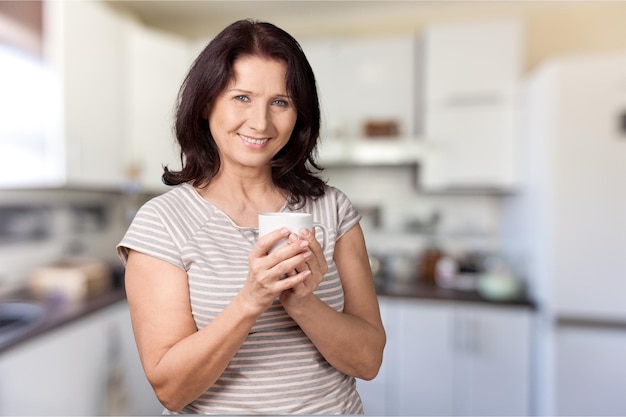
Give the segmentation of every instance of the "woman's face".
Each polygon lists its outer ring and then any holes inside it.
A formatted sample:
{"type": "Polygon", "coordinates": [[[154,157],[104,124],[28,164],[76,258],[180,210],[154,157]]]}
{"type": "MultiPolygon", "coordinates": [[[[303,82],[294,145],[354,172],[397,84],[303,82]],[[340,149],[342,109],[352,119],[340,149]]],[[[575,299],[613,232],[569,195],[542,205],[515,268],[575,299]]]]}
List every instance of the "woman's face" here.
{"type": "Polygon", "coordinates": [[[289,96],[286,86],[286,63],[256,56],[238,58],[233,65],[235,77],[222,93],[216,98],[208,118],[210,129],[219,150],[222,169],[240,169],[269,167],[272,159],[288,142],[296,122],[297,114],[293,101],[289,96]]]}

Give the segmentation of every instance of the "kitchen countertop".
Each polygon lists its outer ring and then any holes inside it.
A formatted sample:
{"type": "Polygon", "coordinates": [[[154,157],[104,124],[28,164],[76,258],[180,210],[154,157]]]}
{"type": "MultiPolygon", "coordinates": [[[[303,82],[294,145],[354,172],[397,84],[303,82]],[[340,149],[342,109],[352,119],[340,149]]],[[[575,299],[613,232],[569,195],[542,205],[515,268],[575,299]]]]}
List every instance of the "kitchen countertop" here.
{"type": "Polygon", "coordinates": [[[405,284],[393,283],[392,280],[382,278],[376,280],[376,291],[379,296],[415,298],[461,302],[471,302],[502,306],[521,307],[535,308],[535,303],[524,294],[508,299],[497,300],[485,298],[475,290],[464,290],[448,289],[440,287],[433,283],[417,280],[405,284]]]}
{"type": "Polygon", "coordinates": [[[26,289],[18,290],[12,293],[4,295],[0,298],[0,303],[17,301],[18,302],[31,302],[44,308],[44,318],[35,325],[26,329],[1,337],[0,338],[0,354],[20,344],[47,333],[53,330],[80,319],[109,306],[126,299],[126,295],[123,287],[115,287],[105,292],[87,299],[78,301],[67,301],[37,298],[26,289]]]}
{"type": "MultiPolygon", "coordinates": [[[[0,303],[4,302],[19,301],[33,302],[45,308],[45,318],[35,326],[29,328],[25,331],[0,338],[0,354],[20,344],[80,319],[109,306],[126,299],[126,295],[123,286],[118,285],[103,294],[84,300],[71,302],[67,301],[38,299],[26,290],[22,290],[0,297],[0,303]]],[[[460,302],[472,302],[503,306],[535,308],[534,303],[524,295],[512,299],[502,300],[492,300],[484,298],[477,291],[467,291],[441,288],[432,283],[417,280],[406,284],[391,283],[390,280],[376,279],[376,288],[378,296],[427,299],[460,302]]]]}

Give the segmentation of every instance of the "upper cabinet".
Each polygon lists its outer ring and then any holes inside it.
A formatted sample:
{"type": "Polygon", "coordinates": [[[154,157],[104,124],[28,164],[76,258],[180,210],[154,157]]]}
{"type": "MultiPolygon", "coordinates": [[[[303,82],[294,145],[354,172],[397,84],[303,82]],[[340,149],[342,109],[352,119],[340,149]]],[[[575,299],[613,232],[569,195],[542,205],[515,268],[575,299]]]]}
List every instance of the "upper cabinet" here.
{"type": "Polygon", "coordinates": [[[414,136],[415,108],[415,50],[414,34],[390,36],[373,36],[353,38],[308,39],[301,43],[314,71],[319,88],[320,102],[322,110],[323,138],[359,138],[365,136],[365,126],[367,122],[393,121],[397,123],[397,129],[400,136],[414,136]]]}
{"type": "Polygon", "coordinates": [[[125,133],[128,145],[123,155],[124,168],[129,180],[134,181],[138,187],[151,191],[158,191],[165,188],[161,180],[164,165],[172,169],[180,169],[179,149],[174,138],[175,106],[179,89],[192,62],[188,44],[185,39],[134,24],[128,27],[125,52],[126,70],[125,77],[127,97],[125,101],[128,116],[125,122],[125,133]]]}
{"type": "Polygon", "coordinates": [[[44,5],[46,59],[57,78],[60,92],[61,121],[56,134],[59,152],[55,160],[61,169],[54,173],[55,185],[102,187],[118,189],[130,185],[146,191],[159,191],[163,164],[177,169],[180,164],[173,138],[172,124],[178,89],[191,62],[188,45],[184,39],[149,29],[135,21],[114,11],[103,2],[94,1],[84,2],[50,1],[44,5]]]}
{"type": "Polygon", "coordinates": [[[523,70],[523,25],[517,20],[498,21],[433,27],[426,29],[423,35],[424,61],[424,135],[428,143],[429,157],[424,160],[422,186],[428,190],[473,189],[492,189],[502,191],[514,189],[519,180],[517,156],[519,133],[519,117],[518,92],[523,70]]]}
{"type": "Polygon", "coordinates": [[[60,153],[58,157],[63,162],[58,177],[60,183],[65,185],[118,186],[124,181],[121,158],[123,141],[122,121],[124,116],[123,101],[123,28],[121,19],[101,2],[76,2],[52,1],[44,3],[44,44],[46,58],[57,78],[60,89],[61,120],[57,131],[60,153]]]}
{"type": "Polygon", "coordinates": [[[320,158],[325,165],[349,164],[362,164],[371,165],[416,163],[419,157],[419,150],[414,140],[417,132],[416,89],[416,44],[414,34],[399,35],[308,39],[300,42],[314,71],[317,80],[322,116],[320,158]],[[379,136],[385,136],[385,128],[390,132],[385,138],[368,139],[367,123],[381,126],[383,132],[379,136]]]}
{"type": "Polygon", "coordinates": [[[424,85],[425,102],[428,107],[443,108],[465,105],[477,105],[500,101],[517,93],[523,68],[523,34],[521,22],[517,20],[502,20],[450,25],[431,26],[424,31],[423,36],[425,58],[424,62],[426,81],[424,85]]]}

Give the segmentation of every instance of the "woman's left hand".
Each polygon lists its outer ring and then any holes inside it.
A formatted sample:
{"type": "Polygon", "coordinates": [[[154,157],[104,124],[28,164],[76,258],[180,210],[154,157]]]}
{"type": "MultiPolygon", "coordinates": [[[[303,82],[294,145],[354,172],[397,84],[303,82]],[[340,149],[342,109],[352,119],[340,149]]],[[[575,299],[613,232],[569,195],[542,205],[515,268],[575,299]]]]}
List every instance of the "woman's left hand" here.
{"type": "Polygon", "coordinates": [[[290,235],[289,240],[292,245],[300,240],[307,240],[309,243],[309,249],[312,253],[305,263],[298,266],[293,274],[306,270],[310,270],[311,274],[306,280],[281,294],[280,300],[283,305],[287,305],[294,306],[313,294],[323,279],[328,270],[328,266],[321,246],[317,240],[314,232],[307,229],[303,229],[299,236],[295,234],[290,235]]]}

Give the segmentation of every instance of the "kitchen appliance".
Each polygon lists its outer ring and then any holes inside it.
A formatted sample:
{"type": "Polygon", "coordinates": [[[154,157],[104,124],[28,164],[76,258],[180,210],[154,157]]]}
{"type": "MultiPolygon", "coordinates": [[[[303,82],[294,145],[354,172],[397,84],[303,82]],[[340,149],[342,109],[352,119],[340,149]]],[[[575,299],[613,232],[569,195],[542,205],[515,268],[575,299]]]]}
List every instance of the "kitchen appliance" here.
{"type": "Polygon", "coordinates": [[[626,396],[622,395],[626,382],[626,365],[623,359],[626,349],[626,132],[624,124],[626,109],[626,52],[564,57],[545,62],[529,76],[525,91],[522,153],[525,178],[519,191],[504,200],[503,225],[505,245],[512,258],[520,259],[518,267],[524,271],[529,289],[538,306],[536,373],[535,383],[537,415],[622,415],[626,410],[626,396]]]}

